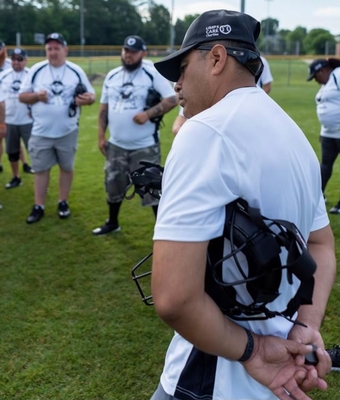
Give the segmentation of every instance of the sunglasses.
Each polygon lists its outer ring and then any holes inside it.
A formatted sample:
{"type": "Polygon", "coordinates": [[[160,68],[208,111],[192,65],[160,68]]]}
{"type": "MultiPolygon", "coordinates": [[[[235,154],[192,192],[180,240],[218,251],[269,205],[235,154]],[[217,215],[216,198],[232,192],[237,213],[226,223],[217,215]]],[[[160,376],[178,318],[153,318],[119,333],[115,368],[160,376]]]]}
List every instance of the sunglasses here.
{"type": "MultiPolygon", "coordinates": [[[[246,49],[239,48],[233,47],[226,47],[227,54],[233,57],[248,69],[255,77],[259,77],[263,70],[263,64],[259,54],[253,51],[246,49]]],[[[195,49],[200,50],[210,51],[212,48],[212,46],[207,46],[201,45],[195,49]]]]}
{"type": "Polygon", "coordinates": [[[12,57],[12,61],[16,61],[21,62],[25,59],[22,57],[12,57]]]}

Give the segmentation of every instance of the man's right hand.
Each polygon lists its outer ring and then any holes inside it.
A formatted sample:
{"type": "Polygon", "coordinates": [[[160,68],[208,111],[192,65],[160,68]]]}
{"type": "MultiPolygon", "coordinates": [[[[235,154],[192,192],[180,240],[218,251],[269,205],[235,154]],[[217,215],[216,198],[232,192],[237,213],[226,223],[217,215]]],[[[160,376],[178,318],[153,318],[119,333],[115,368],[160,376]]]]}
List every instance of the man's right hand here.
{"type": "Polygon", "coordinates": [[[98,146],[101,152],[105,157],[106,155],[106,139],[104,138],[99,138],[98,141],[98,146]]]}

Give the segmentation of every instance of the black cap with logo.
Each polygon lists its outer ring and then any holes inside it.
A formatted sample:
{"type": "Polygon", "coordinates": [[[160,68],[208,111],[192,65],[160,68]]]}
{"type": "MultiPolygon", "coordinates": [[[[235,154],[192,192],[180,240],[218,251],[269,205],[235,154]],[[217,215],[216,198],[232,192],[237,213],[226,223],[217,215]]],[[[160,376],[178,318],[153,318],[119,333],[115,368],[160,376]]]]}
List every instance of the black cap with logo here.
{"type": "Polygon", "coordinates": [[[315,75],[320,69],[329,65],[327,60],[325,59],[316,59],[310,64],[309,69],[309,75],[307,79],[307,81],[311,81],[315,76],[315,75]]]}
{"type": "Polygon", "coordinates": [[[135,35],[131,35],[127,37],[126,37],[124,41],[123,48],[125,48],[135,52],[142,51],[146,51],[147,47],[145,41],[139,36],[135,35]]]}
{"type": "Polygon", "coordinates": [[[25,58],[27,58],[27,54],[26,51],[21,48],[17,47],[18,48],[14,48],[11,54],[12,59],[13,58],[17,56],[25,58]]]}
{"type": "Polygon", "coordinates": [[[67,43],[63,36],[59,33],[52,33],[48,35],[45,40],[45,44],[51,41],[55,41],[59,42],[62,46],[67,46],[67,43]]]}
{"type": "Polygon", "coordinates": [[[180,73],[180,66],[181,60],[185,54],[205,43],[218,40],[228,40],[246,43],[250,45],[256,50],[256,41],[261,31],[260,23],[255,19],[249,15],[235,11],[221,9],[219,10],[213,10],[202,13],[199,17],[195,19],[189,27],[183,41],[180,49],[162,60],[155,63],[156,69],[165,77],[169,80],[175,82],[179,79],[180,73]]]}

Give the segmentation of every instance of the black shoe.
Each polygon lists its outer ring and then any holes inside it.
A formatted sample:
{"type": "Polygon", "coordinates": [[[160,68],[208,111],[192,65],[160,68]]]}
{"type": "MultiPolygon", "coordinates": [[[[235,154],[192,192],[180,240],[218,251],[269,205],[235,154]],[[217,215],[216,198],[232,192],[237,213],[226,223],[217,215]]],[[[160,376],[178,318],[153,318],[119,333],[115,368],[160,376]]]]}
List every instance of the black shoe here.
{"type": "Polygon", "coordinates": [[[107,234],[113,232],[118,232],[122,229],[121,228],[119,225],[115,225],[111,224],[108,222],[106,222],[106,224],[100,227],[94,229],[92,232],[94,235],[99,236],[107,234]]]}
{"type": "Polygon", "coordinates": [[[58,204],[58,214],[61,219],[65,219],[69,217],[71,213],[70,209],[68,205],[67,201],[60,201],[58,204]]]}
{"type": "Polygon", "coordinates": [[[326,349],[326,350],[330,356],[332,361],[332,371],[340,371],[340,345],[334,345],[332,349],[326,349]]]}
{"type": "Polygon", "coordinates": [[[8,189],[14,188],[22,185],[22,183],[21,178],[17,177],[13,177],[11,181],[5,185],[5,188],[8,189]]]}
{"type": "Polygon", "coordinates": [[[26,163],[24,164],[23,165],[23,171],[26,173],[34,174],[35,171],[31,168],[31,166],[26,163]]]}
{"type": "Polygon", "coordinates": [[[338,204],[331,208],[329,211],[331,214],[340,214],[340,202],[338,202],[338,204]]]}
{"type": "Polygon", "coordinates": [[[0,173],[3,172],[3,167],[0,163],[0,173]]]}
{"type": "Polygon", "coordinates": [[[26,221],[29,224],[31,224],[39,221],[44,215],[44,210],[41,206],[37,205],[34,205],[31,213],[28,217],[26,221]]]}

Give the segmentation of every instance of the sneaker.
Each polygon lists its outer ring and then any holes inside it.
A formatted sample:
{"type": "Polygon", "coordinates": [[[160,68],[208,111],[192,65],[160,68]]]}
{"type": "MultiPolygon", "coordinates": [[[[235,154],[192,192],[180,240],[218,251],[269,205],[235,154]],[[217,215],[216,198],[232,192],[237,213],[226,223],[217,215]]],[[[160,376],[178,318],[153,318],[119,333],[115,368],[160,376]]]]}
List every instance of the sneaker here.
{"type": "Polygon", "coordinates": [[[111,224],[108,222],[106,222],[105,225],[104,225],[93,230],[92,233],[97,236],[105,235],[106,234],[110,233],[117,232],[121,231],[121,227],[119,225],[115,225],[111,224]]]}
{"type": "Polygon", "coordinates": [[[340,202],[339,200],[338,204],[331,208],[329,211],[331,214],[340,214],[340,202]]]}
{"type": "Polygon", "coordinates": [[[22,183],[21,178],[17,177],[13,177],[11,181],[5,185],[5,188],[8,189],[14,188],[22,185],[22,183]]]}
{"type": "Polygon", "coordinates": [[[29,224],[31,224],[39,221],[44,215],[44,210],[41,206],[37,205],[34,205],[31,213],[28,217],[26,221],[29,224]]]}
{"type": "Polygon", "coordinates": [[[69,206],[67,201],[60,201],[58,204],[58,214],[61,219],[65,219],[69,217],[71,213],[69,206]]]}
{"type": "Polygon", "coordinates": [[[332,371],[340,371],[340,345],[334,345],[332,349],[326,349],[326,350],[330,356],[332,361],[332,371]]]}
{"type": "Polygon", "coordinates": [[[26,163],[24,164],[23,165],[23,171],[26,173],[34,174],[35,171],[33,170],[31,166],[26,163]]]}

